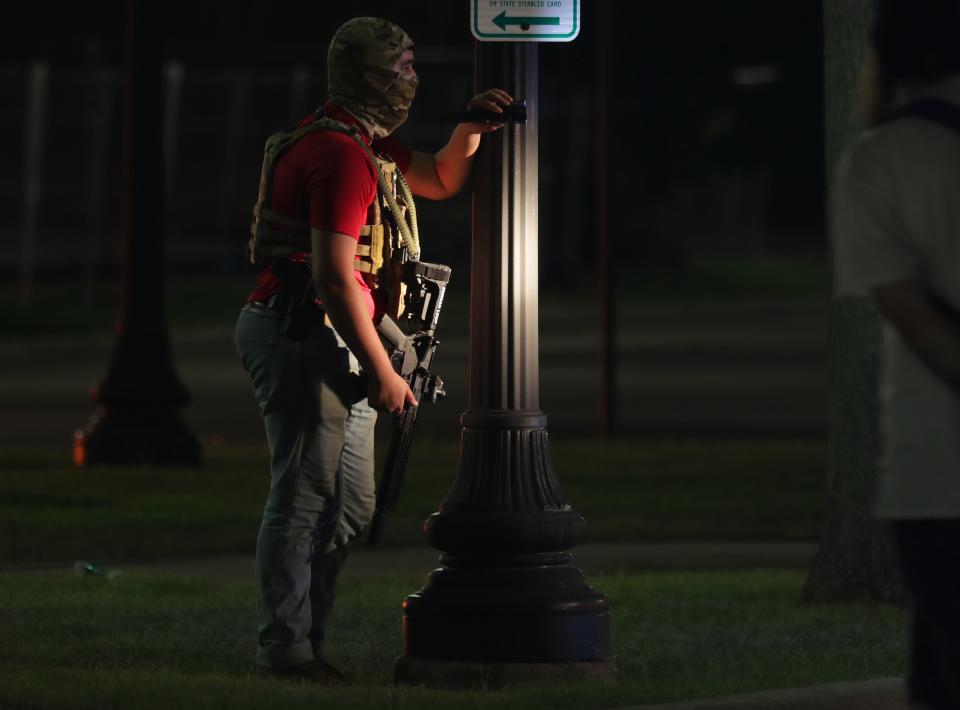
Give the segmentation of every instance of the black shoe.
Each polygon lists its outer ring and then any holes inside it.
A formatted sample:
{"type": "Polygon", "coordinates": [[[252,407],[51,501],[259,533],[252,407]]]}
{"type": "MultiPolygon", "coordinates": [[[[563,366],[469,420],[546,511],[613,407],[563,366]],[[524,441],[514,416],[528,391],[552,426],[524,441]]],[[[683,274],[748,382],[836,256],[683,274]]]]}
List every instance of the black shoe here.
{"type": "Polygon", "coordinates": [[[317,656],[314,660],[314,662],[324,669],[325,672],[328,673],[336,678],[343,684],[347,684],[347,678],[337,669],[331,665],[324,659],[320,656],[317,656]]]}
{"type": "Polygon", "coordinates": [[[346,686],[347,682],[344,675],[320,657],[294,666],[280,668],[276,668],[260,665],[256,665],[256,673],[263,677],[291,679],[331,686],[346,686]]]}

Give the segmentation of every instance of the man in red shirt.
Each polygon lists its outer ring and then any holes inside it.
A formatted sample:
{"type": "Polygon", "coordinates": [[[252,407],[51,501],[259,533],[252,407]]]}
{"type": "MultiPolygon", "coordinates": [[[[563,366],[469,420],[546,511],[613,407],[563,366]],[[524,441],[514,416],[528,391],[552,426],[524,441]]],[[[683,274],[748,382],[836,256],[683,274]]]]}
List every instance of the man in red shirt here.
{"type": "MultiPolygon", "coordinates": [[[[238,319],[235,342],[263,415],[270,453],[271,485],[257,543],[258,669],[267,674],[300,677],[326,684],[343,683],[343,677],[321,657],[325,623],[333,601],[335,582],[350,543],[369,524],[374,510],[373,431],[377,410],[396,414],[417,403],[405,381],[394,372],[373,323],[386,306],[379,286],[387,275],[378,263],[379,238],[398,231],[414,259],[419,249],[412,193],[430,199],[450,198],[464,186],[482,134],[500,128],[503,124],[457,124],[447,144],[434,155],[412,151],[388,136],[405,120],[417,86],[412,40],[397,25],[378,18],[353,18],[336,31],[327,54],[329,100],[294,131],[277,135],[268,142],[251,244],[252,257],[273,256],[238,319]],[[310,263],[318,303],[307,303],[306,326],[295,338],[281,335],[282,305],[294,297],[293,275],[310,263]],[[357,388],[361,368],[367,379],[366,398],[357,388]]],[[[473,98],[468,107],[498,113],[513,100],[504,90],[492,89],[473,98]]]]}

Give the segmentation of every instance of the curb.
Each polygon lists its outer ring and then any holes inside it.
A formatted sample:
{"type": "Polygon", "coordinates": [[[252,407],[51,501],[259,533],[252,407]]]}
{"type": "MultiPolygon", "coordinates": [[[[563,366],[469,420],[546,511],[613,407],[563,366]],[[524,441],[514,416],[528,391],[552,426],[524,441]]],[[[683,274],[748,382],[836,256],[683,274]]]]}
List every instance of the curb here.
{"type": "Polygon", "coordinates": [[[737,695],[724,698],[626,707],[618,710],[865,710],[907,710],[911,707],[906,695],[904,681],[899,678],[884,678],[858,682],[835,683],[782,690],[737,695]]]}

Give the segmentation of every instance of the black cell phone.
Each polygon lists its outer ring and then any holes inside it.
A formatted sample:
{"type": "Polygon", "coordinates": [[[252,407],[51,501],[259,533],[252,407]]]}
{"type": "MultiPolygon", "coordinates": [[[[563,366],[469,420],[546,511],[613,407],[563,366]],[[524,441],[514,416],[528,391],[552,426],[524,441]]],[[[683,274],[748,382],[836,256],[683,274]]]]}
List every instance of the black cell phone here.
{"type": "Polygon", "coordinates": [[[510,104],[503,107],[503,112],[499,113],[481,109],[472,109],[441,115],[440,120],[444,122],[454,122],[459,123],[466,122],[489,123],[510,123],[525,124],[527,120],[527,105],[525,100],[515,100],[510,104]]]}

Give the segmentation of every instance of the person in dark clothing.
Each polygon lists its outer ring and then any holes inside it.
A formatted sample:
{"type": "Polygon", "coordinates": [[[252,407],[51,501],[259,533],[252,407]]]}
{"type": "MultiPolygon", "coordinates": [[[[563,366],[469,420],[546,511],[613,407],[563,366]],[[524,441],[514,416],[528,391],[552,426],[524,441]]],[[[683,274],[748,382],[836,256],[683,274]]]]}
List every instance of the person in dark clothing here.
{"type": "Polygon", "coordinates": [[[920,707],[960,709],[960,316],[960,0],[881,0],[877,3],[871,54],[864,72],[864,112],[868,128],[842,160],[837,178],[834,230],[837,296],[872,298],[882,315],[885,345],[881,390],[883,449],[874,513],[893,524],[906,584],[914,597],[911,663],[908,686],[911,701],[920,707]]]}

